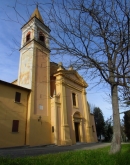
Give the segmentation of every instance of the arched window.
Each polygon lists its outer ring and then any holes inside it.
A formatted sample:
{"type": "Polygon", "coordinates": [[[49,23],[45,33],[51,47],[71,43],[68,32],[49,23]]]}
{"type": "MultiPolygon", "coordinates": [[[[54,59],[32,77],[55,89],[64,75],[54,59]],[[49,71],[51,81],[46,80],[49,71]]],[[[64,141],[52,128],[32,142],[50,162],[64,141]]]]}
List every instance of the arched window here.
{"type": "Polygon", "coordinates": [[[30,41],[30,32],[28,32],[26,36],[26,42],[30,41]]]}
{"type": "Polygon", "coordinates": [[[40,32],[39,35],[39,40],[43,42],[45,42],[45,38],[42,32],[40,32]]]}

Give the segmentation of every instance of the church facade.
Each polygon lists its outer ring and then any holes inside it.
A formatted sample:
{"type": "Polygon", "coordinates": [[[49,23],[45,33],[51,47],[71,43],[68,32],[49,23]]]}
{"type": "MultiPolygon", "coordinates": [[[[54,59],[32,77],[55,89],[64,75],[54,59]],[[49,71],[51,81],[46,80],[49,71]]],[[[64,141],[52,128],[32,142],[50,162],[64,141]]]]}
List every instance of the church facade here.
{"type": "Polygon", "coordinates": [[[90,113],[89,106],[86,99],[86,89],[88,85],[80,75],[71,67],[67,70],[63,67],[62,63],[57,64],[50,61],[49,35],[50,31],[49,27],[45,25],[43,20],[37,7],[30,19],[22,28],[22,34],[20,54],[19,70],[18,75],[18,79],[12,83],[8,83],[0,80],[0,131],[2,132],[2,136],[0,136],[0,148],[4,147],[21,146],[27,145],[32,146],[52,144],[61,145],[71,145],[77,142],[97,142],[96,129],[93,115],[90,113]]]}

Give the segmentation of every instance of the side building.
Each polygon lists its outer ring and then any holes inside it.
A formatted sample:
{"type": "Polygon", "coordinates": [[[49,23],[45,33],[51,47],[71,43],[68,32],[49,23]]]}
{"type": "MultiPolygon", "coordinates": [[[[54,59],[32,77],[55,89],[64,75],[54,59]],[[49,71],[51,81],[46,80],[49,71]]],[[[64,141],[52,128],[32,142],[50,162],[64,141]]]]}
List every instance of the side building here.
{"type": "Polygon", "coordinates": [[[26,133],[27,121],[28,104],[28,100],[30,93],[31,90],[9,83],[5,82],[0,80],[0,133],[1,131],[0,138],[0,148],[6,147],[17,146],[21,146],[26,145],[26,141],[27,131],[26,133]]]}
{"type": "Polygon", "coordinates": [[[41,145],[53,144],[60,145],[71,145],[77,142],[97,142],[96,132],[94,118],[90,113],[86,98],[86,89],[88,85],[78,73],[71,67],[67,70],[63,67],[62,63],[57,64],[50,62],[50,58],[49,37],[50,29],[45,24],[37,7],[29,20],[22,28],[22,35],[20,53],[20,57],[18,79],[11,84],[0,80],[0,131],[2,132],[2,136],[0,136],[0,147],[7,147],[28,145],[32,146],[41,145]]]}

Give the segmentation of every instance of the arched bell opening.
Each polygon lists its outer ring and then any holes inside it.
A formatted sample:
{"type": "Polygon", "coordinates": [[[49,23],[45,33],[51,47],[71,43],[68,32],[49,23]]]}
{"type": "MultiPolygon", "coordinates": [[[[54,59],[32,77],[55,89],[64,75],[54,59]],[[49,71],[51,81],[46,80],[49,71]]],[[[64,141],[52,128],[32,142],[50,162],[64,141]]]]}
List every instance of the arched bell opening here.
{"type": "Polygon", "coordinates": [[[30,41],[31,37],[31,32],[28,32],[26,36],[26,42],[30,41]]]}

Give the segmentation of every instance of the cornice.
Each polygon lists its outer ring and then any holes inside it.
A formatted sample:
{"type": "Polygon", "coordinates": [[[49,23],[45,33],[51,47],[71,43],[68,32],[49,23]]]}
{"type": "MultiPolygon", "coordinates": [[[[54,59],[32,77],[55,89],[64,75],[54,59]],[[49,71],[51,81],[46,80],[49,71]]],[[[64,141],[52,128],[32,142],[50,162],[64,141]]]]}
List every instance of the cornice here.
{"type": "Polygon", "coordinates": [[[51,51],[45,46],[36,40],[34,39],[33,39],[29,41],[21,48],[18,50],[20,51],[29,44],[34,41],[35,42],[44,48],[50,53],[51,51]]]}
{"type": "MultiPolygon", "coordinates": [[[[83,79],[77,72],[73,70],[74,71],[61,70],[54,74],[54,76],[56,76],[60,75],[65,78],[66,78],[71,81],[78,84],[79,85],[86,88],[88,87],[88,85],[83,79]],[[79,79],[80,80],[76,80],[67,75],[68,74],[72,74],[76,75],[79,79]]],[[[62,81],[63,84],[63,80],[58,80],[61,81],[62,81]]],[[[65,79],[64,82],[65,84],[65,79]]]]}

